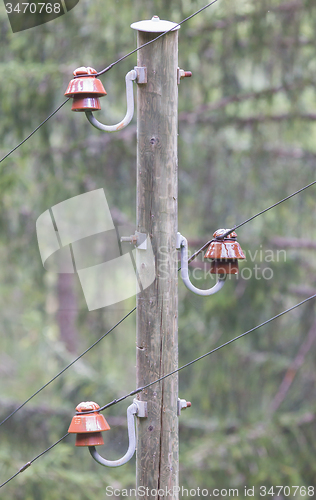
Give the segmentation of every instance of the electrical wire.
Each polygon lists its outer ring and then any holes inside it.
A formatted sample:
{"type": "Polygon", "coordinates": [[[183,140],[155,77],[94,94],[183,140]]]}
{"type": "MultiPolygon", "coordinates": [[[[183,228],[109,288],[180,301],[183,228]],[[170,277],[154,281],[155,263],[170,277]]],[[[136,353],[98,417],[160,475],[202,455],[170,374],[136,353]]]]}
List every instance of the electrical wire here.
{"type": "Polygon", "coordinates": [[[23,472],[31,466],[34,462],[52,449],[62,441],[69,435],[68,431],[66,434],[52,445],[38,455],[19,469],[16,473],[3,483],[0,485],[0,489],[12,480],[22,472],[23,472]]]}
{"type": "MultiPolygon", "coordinates": [[[[124,400],[141,392],[151,386],[162,381],[201,360],[215,352],[230,344],[254,331],[255,331],[277,319],[290,312],[311,300],[316,298],[316,293],[300,302],[267,320],[247,331],[237,336],[223,344],[194,359],[178,368],[147,384],[134,390],[129,393],[102,406],[99,411],[103,411],[108,408],[115,405],[124,400]]],[[[69,435],[69,431],[64,436],[48,448],[39,454],[33,459],[20,468],[18,472],[0,485],[0,488],[4,486],[22,472],[32,465],[33,462],[48,452],[52,449],[69,435]]],[[[86,412],[80,412],[81,415],[95,413],[95,411],[88,411],[86,412]]]]}
{"type": "MultiPolygon", "coordinates": [[[[189,362],[161,377],[107,404],[100,408],[100,412],[124,400],[129,397],[137,394],[149,387],[175,374],[239,339],[260,328],[268,324],[278,318],[302,305],[308,301],[316,298],[316,293],[306,299],[238,336],[212,350],[189,362]]],[[[85,351],[69,364],[47,383],[44,385],[9,415],[0,423],[0,426],[15,414],[19,410],[23,407],[34,397],[51,383],[88,352],[121,323],[137,308],[135,307],[113,327],[101,337],[85,351]]],[[[169,30],[161,34],[152,40],[135,49],[122,57],[96,74],[96,76],[100,76],[110,70],[117,64],[146,46],[154,42],[217,2],[219,0],[214,0],[185,19],[169,30]]],[[[296,195],[315,184],[316,180],[274,204],[251,217],[224,233],[221,237],[227,236],[233,231],[280,204],[296,195]]],[[[70,434],[67,433],[55,443],[21,467],[17,473],[0,485],[0,488],[4,486],[18,475],[29,467],[32,463],[52,449],[70,434]]],[[[22,141],[1,159],[0,163],[3,161],[23,144],[68,102],[68,98],[22,141]]],[[[202,251],[210,244],[212,239],[191,256],[188,262],[190,262],[202,251]]],[[[92,412],[83,412],[87,414],[92,412]]]]}
{"type": "MultiPolygon", "coordinates": [[[[237,336],[223,344],[194,359],[178,368],[159,378],[143,386],[138,388],[123,396],[101,407],[99,411],[102,411],[124,400],[129,397],[137,394],[141,392],[147,388],[175,374],[197,362],[228,345],[245,336],[252,332],[253,332],[268,324],[286,314],[301,306],[311,300],[316,298],[316,293],[300,302],[276,315],[247,331],[237,336]]],[[[93,410],[88,412],[80,412],[81,416],[83,414],[93,413],[93,410]]]]}
{"type": "MultiPolygon", "coordinates": [[[[95,75],[96,77],[101,75],[105,73],[111,69],[116,65],[128,57],[141,49],[146,46],[154,42],[164,36],[168,33],[184,23],[190,19],[194,17],[209,7],[217,2],[219,0],[214,0],[209,3],[186,18],[179,23],[175,26],[161,34],[152,40],[146,43],[123,56],[99,72],[95,75]]],[[[3,157],[0,159],[0,163],[3,161],[15,151],[22,145],[31,137],[53,116],[66,104],[70,98],[68,98],[52,113],[37,127],[23,140],[3,157]]],[[[76,75],[81,77],[86,75],[76,75]]]]}
{"type": "MultiPolygon", "coordinates": [[[[96,342],[62,370],[54,377],[25,401],[2,421],[0,422],[0,426],[6,422],[10,418],[18,411],[22,408],[40,392],[55,380],[71,366],[82,357],[99,342],[109,333],[115,329],[119,324],[133,312],[137,309],[135,307],[116,325],[105,334],[96,342]]],[[[183,20],[175,26],[161,34],[152,40],[135,49],[119,59],[103,70],[95,75],[98,76],[108,71],[117,64],[142,48],[152,43],[184,23],[217,2],[219,0],[214,0],[212,1],[183,20]]],[[[42,126],[64,106],[70,98],[68,98],[54,111],[22,141],[14,148],[3,157],[0,161],[0,163],[3,161],[23,144],[42,126]]]]}
{"type": "MultiPolygon", "coordinates": [[[[314,181],[303,187],[291,194],[270,206],[254,215],[239,224],[236,225],[232,228],[223,233],[218,240],[222,239],[227,236],[233,231],[246,224],[254,219],[284,202],[293,197],[312,186],[316,184],[316,181],[314,181]]],[[[194,260],[196,256],[200,254],[214,239],[213,238],[206,243],[189,258],[188,263],[194,260]]]]}
{"type": "MultiPolygon", "coordinates": [[[[167,34],[183,24],[217,2],[219,0],[213,0],[213,1],[204,6],[177,24],[170,29],[162,33],[153,39],[146,43],[133,50],[127,54],[123,56],[113,63],[108,66],[104,69],[99,72],[95,75],[96,77],[101,75],[107,72],[111,69],[117,64],[125,59],[131,55],[139,51],[139,50],[156,41],[167,34]]],[[[86,75],[77,75],[81,77],[86,75]]]]}
{"type": "Polygon", "coordinates": [[[42,123],[38,126],[24,139],[16,146],[10,151],[2,158],[0,159],[0,163],[3,161],[15,151],[22,145],[31,137],[53,116],[67,103],[70,98],[67,98],[64,102],[53,111],[42,123]]]}
{"type": "Polygon", "coordinates": [[[223,237],[227,236],[231,232],[246,224],[255,218],[270,210],[275,207],[291,198],[305,190],[312,186],[316,184],[316,180],[307,185],[291,194],[279,201],[267,208],[256,214],[243,222],[239,224],[234,226],[233,228],[229,230],[223,235],[221,236],[223,237]]]}
{"type": "MultiPolygon", "coordinates": [[[[10,418],[18,411],[25,406],[28,402],[57,378],[96,345],[106,336],[112,331],[121,323],[133,312],[137,309],[134,307],[130,312],[91,346],[56,375],[49,382],[44,385],[22,404],[17,408],[0,423],[0,427],[4,423],[10,418]]],[[[274,208],[280,204],[291,198],[312,186],[316,184],[316,180],[298,190],[256,214],[230,229],[223,234],[226,236],[234,230],[246,224],[257,217],[274,208]]],[[[196,256],[204,250],[213,240],[213,239],[206,243],[197,251],[189,258],[188,263],[194,260],[196,256]]],[[[178,270],[182,269],[180,266],[178,270]]]]}
{"type": "Polygon", "coordinates": [[[253,332],[275,320],[280,317],[286,314],[307,302],[315,298],[316,298],[316,294],[315,294],[295,305],[285,310],[271,318],[258,325],[247,331],[237,336],[223,344],[202,355],[161,377],[137,389],[122,397],[107,404],[100,408],[100,411],[102,411],[127,398],[127,397],[135,395],[149,387],[175,374],[197,362],[228,345],[252,332],[253,332]]]}
{"type": "Polygon", "coordinates": [[[104,334],[88,348],[70,363],[64,368],[56,375],[39,389],[26,400],[12,412],[1,422],[0,421],[0,426],[8,420],[16,413],[21,409],[38,394],[55,380],[80,359],[94,347],[110,333],[118,326],[137,309],[135,307],[125,315],[120,321],[104,334]]]}

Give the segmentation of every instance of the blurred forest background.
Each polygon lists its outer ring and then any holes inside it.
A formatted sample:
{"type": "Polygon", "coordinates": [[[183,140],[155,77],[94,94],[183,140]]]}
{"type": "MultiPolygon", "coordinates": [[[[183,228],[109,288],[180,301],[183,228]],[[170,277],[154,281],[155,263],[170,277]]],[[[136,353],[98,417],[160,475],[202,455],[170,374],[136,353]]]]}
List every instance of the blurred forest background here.
{"type": "MultiPolygon", "coordinates": [[[[316,161],[316,5],[314,0],[219,0],[216,4],[182,26],[179,32],[179,66],[194,73],[179,85],[179,230],[188,238],[191,252],[210,239],[215,229],[233,226],[315,179],[316,161]]],[[[136,121],[119,133],[107,135],[94,129],[82,114],[72,113],[70,101],[35,135],[0,165],[0,300],[1,322],[0,347],[0,414],[1,420],[110,328],[135,305],[135,297],[112,307],[88,311],[77,276],[49,273],[43,268],[38,248],[35,226],[37,218],[54,204],[94,189],[103,188],[116,224],[135,225],[136,201],[136,121]]],[[[315,302],[312,301],[179,373],[179,396],[192,401],[192,407],[180,416],[180,484],[187,488],[223,488],[282,485],[316,486],[316,374],[314,361],[316,345],[315,302]]],[[[12,34],[3,3],[0,7],[1,158],[61,104],[73,70],[81,65],[95,67],[98,71],[136,47],[136,32],[130,28],[130,23],[156,15],[177,23],[204,5],[203,0],[83,0],[67,15],[36,28],[12,34]]],[[[316,292],[316,267],[315,190],[314,186],[237,230],[238,239],[248,259],[240,265],[242,274],[229,280],[222,292],[210,298],[194,296],[179,279],[179,366],[267,319],[316,292]]],[[[77,403],[91,399],[102,405],[135,389],[135,314],[131,316],[97,346],[0,427],[0,483],[66,433],[77,403]]],[[[70,436],[3,488],[3,496],[17,500],[89,500],[104,495],[107,484],[117,488],[135,488],[135,458],[122,468],[106,470],[94,462],[86,449],[74,448],[75,437],[70,436]]],[[[120,120],[125,113],[125,74],[137,64],[135,54],[100,78],[109,94],[101,100],[100,120],[110,124],[120,120]]],[[[100,453],[112,460],[124,454],[127,445],[126,412],[129,399],[104,412],[112,430],[105,434],[106,445],[100,453]]],[[[196,285],[208,287],[200,259],[195,265],[196,285]]]]}

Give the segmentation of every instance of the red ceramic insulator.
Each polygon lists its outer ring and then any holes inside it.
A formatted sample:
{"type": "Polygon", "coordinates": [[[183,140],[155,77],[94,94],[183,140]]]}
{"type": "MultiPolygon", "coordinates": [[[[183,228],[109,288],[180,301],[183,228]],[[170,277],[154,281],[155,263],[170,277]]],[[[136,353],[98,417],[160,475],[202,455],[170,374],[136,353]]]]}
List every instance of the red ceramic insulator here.
{"type": "Polygon", "coordinates": [[[215,274],[238,274],[239,270],[238,260],[232,261],[217,259],[219,260],[213,260],[211,264],[210,273],[215,274]]]}
{"type": "Polygon", "coordinates": [[[95,446],[104,444],[101,432],[109,430],[110,428],[104,416],[99,414],[100,407],[97,403],[91,402],[82,402],[76,407],[77,413],[72,420],[68,432],[77,434],[76,441],[76,446],[95,446]],[[93,413],[87,413],[79,414],[82,412],[87,412],[89,411],[93,411],[93,413]]]}
{"type": "Polygon", "coordinates": [[[80,98],[76,97],[73,98],[73,102],[71,110],[74,111],[78,112],[89,111],[93,111],[100,110],[101,108],[99,98],[95,97],[85,96],[81,96],[80,98]]]}
{"type": "Polygon", "coordinates": [[[72,111],[93,111],[101,109],[99,98],[107,94],[101,81],[95,76],[98,72],[94,69],[89,67],[79,67],[72,73],[77,77],[71,80],[65,93],[65,97],[72,97],[73,99],[72,111]]]}
{"type": "Polygon", "coordinates": [[[82,446],[96,446],[103,445],[104,441],[101,432],[100,433],[90,434],[92,433],[82,434],[78,434],[76,435],[76,439],[75,446],[79,447],[82,446]]]}
{"type": "Polygon", "coordinates": [[[222,239],[220,234],[224,234],[227,230],[223,229],[219,229],[213,234],[214,238],[219,238],[212,241],[205,255],[205,259],[212,259],[212,262],[210,272],[216,274],[238,274],[238,259],[245,259],[245,255],[236,239],[237,235],[235,231],[234,231],[222,239]]]}

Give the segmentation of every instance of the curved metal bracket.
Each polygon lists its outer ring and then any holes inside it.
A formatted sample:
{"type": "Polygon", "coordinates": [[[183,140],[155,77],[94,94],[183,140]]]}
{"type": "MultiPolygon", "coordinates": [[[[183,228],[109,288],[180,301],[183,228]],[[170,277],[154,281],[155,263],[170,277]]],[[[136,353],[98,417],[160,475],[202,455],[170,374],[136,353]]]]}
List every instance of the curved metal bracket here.
{"type": "Polygon", "coordinates": [[[124,128],[129,124],[133,117],[134,111],[133,83],[133,82],[137,77],[137,72],[134,70],[129,71],[125,77],[126,85],[127,111],[125,116],[122,121],[114,125],[105,125],[101,123],[96,119],[91,111],[86,111],[85,113],[87,118],[92,125],[96,128],[103,131],[108,132],[113,132],[118,131],[124,128]]]}
{"type": "Polygon", "coordinates": [[[135,417],[138,411],[138,406],[135,402],[129,406],[127,410],[127,418],[128,430],[129,446],[127,451],[124,456],[120,459],[112,461],[104,458],[97,453],[95,446],[89,446],[89,451],[95,461],[104,466],[111,467],[117,467],[125,464],[131,459],[134,454],[136,447],[135,417]]]}
{"type": "Polygon", "coordinates": [[[212,288],[204,290],[199,289],[192,284],[190,280],[188,269],[188,246],[187,239],[177,232],[177,247],[181,252],[181,276],[184,283],[187,288],[193,292],[199,295],[203,296],[207,296],[212,295],[218,292],[224,285],[226,279],[226,275],[219,275],[219,278],[217,282],[212,288]]]}

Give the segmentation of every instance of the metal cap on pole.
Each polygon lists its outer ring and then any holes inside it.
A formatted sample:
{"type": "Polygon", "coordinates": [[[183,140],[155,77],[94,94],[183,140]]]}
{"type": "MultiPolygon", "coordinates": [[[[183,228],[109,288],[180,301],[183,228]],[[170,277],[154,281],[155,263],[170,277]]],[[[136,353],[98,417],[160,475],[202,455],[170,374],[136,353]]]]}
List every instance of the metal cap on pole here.
{"type": "Polygon", "coordinates": [[[135,30],[144,32],[153,33],[162,33],[170,30],[174,31],[180,29],[180,26],[176,23],[171,22],[166,20],[162,20],[156,15],[149,20],[145,20],[137,22],[131,24],[131,28],[135,29],[135,30]]]}

